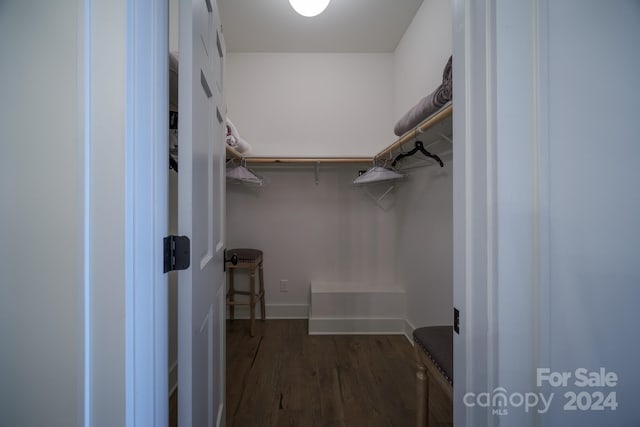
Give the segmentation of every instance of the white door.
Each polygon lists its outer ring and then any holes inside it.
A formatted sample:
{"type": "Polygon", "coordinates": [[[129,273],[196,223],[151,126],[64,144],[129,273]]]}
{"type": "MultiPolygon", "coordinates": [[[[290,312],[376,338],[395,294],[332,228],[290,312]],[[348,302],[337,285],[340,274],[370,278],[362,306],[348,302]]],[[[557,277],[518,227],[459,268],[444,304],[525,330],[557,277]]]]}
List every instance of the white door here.
{"type": "Polygon", "coordinates": [[[178,417],[180,427],[224,425],[224,254],[224,167],[225,157],[224,142],[225,134],[223,101],[221,94],[223,44],[216,2],[212,0],[181,0],[179,10],[179,48],[180,54],[179,77],[179,125],[178,222],[179,234],[191,239],[191,266],[178,275],[178,417]]]}

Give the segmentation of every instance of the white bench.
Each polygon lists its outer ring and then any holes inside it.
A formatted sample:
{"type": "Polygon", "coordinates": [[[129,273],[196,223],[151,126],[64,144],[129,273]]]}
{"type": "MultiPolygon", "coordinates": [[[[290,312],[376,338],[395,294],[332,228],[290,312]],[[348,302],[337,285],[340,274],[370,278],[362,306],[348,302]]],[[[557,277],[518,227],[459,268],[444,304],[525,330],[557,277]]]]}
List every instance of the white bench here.
{"type": "Polygon", "coordinates": [[[309,334],[403,334],[405,321],[405,291],[395,286],[372,286],[365,283],[312,281],[310,289],[309,334]]]}

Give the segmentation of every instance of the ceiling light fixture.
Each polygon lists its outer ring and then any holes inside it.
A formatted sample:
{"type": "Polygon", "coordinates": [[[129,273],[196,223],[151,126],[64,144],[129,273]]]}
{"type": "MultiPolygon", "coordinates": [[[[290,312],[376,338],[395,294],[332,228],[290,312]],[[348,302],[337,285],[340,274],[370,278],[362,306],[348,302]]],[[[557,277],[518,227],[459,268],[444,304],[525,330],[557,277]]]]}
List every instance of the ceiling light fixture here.
{"type": "Polygon", "coordinates": [[[318,15],[324,11],[328,5],[331,0],[289,0],[290,4],[297,13],[306,17],[312,17],[318,15]]]}

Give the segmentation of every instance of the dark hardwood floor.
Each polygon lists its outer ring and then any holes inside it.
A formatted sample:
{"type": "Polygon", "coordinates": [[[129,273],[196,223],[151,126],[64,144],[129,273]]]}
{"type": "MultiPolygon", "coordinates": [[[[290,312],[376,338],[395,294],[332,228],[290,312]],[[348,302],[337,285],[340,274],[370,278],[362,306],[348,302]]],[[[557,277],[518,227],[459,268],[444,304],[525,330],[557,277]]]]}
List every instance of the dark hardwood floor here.
{"type": "Polygon", "coordinates": [[[228,322],[227,338],[227,426],[248,427],[261,426],[411,426],[415,424],[415,366],[412,345],[402,336],[308,336],[306,320],[270,320],[256,323],[256,336],[249,337],[247,321],[228,322]]]}
{"type": "MultiPolygon", "coordinates": [[[[416,390],[414,353],[412,346],[404,336],[381,335],[355,336],[351,335],[323,336],[308,336],[306,320],[278,320],[256,321],[256,335],[250,338],[248,320],[237,320],[227,323],[227,373],[226,418],[228,427],[293,426],[297,427],[328,426],[358,427],[393,426],[409,427],[415,425],[416,390]]],[[[451,418],[451,407],[437,387],[431,387],[432,406],[429,415],[431,425],[439,426],[443,416],[451,418]]],[[[176,393],[170,404],[170,426],[177,426],[176,393]]]]}

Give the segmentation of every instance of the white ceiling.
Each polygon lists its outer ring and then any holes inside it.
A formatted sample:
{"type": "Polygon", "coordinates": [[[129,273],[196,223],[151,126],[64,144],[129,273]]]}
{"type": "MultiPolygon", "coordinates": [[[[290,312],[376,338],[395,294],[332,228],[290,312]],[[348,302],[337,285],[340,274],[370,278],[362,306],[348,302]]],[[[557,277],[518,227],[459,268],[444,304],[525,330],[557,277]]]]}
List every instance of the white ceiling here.
{"type": "Polygon", "coordinates": [[[309,18],[297,14],[291,7],[288,0],[218,0],[227,52],[393,52],[423,0],[331,0],[326,10],[318,16],[309,18]]]}

